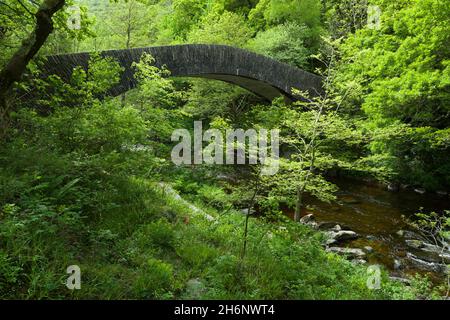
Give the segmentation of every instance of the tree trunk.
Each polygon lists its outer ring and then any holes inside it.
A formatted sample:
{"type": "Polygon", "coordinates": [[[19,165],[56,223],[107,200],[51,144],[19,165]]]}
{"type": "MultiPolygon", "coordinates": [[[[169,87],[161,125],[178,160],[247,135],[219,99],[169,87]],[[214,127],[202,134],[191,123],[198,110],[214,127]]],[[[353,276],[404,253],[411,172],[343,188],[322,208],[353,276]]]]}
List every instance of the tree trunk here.
{"type": "Polygon", "coordinates": [[[20,47],[0,72],[0,141],[6,135],[9,122],[9,116],[13,108],[12,104],[8,102],[8,97],[15,82],[20,81],[23,74],[29,62],[36,54],[46,41],[49,35],[53,30],[53,25],[52,16],[64,6],[66,0],[44,0],[38,9],[35,15],[36,23],[33,31],[22,43],[20,47]]]}

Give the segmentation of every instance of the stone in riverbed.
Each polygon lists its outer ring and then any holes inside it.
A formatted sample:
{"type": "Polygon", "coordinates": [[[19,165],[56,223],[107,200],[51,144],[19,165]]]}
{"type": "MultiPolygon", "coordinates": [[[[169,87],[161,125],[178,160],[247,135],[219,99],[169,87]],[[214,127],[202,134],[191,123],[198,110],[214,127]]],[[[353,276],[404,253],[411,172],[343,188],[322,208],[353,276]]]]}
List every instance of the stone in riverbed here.
{"type": "Polygon", "coordinates": [[[425,194],[426,192],[426,190],[421,188],[416,188],[413,190],[417,193],[421,194],[425,194]]]}
{"type": "Polygon", "coordinates": [[[349,230],[343,230],[339,231],[330,231],[326,233],[328,237],[327,244],[331,244],[342,241],[351,240],[358,238],[359,236],[356,232],[349,230]]]}
{"type": "Polygon", "coordinates": [[[344,229],[350,229],[348,226],[344,225],[338,223],[333,221],[328,221],[330,222],[318,222],[318,229],[321,230],[333,230],[338,231],[340,230],[336,230],[337,228],[344,229]]]}
{"type": "Polygon", "coordinates": [[[440,253],[439,255],[439,259],[440,257],[446,264],[450,264],[450,254],[448,253],[440,253]]]}
{"type": "Polygon", "coordinates": [[[310,213],[312,214],[308,214],[304,216],[300,219],[300,223],[305,224],[309,224],[315,221],[315,217],[314,214],[310,213]]]}
{"type": "Polygon", "coordinates": [[[387,186],[387,190],[391,192],[398,192],[400,188],[400,185],[397,183],[389,183],[387,186]]]}
{"type": "Polygon", "coordinates": [[[330,230],[333,231],[338,232],[342,230],[341,226],[338,224],[337,224],[330,230]]]}
{"type": "Polygon", "coordinates": [[[315,220],[315,216],[311,213],[312,214],[308,214],[302,217],[299,222],[305,225],[307,225],[313,228],[314,229],[318,229],[318,224],[315,220]]]}
{"type": "Polygon", "coordinates": [[[412,282],[408,279],[399,277],[391,276],[389,278],[390,280],[400,282],[406,285],[410,285],[411,283],[412,282]]]}
{"type": "Polygon", "coordinates": [[[401,260],[395,259],[394,260],[394,264],[393,266],[395,270],[399,270],[402,266],[401,262],[399,261],[401,260]]]}
{"type": "Polygon", "coordinates": [[[444,247],[443,249],[443,247],[428,243],[424,242],[423,243],[421,249],[424,251],[435,253],[439,254],[444,253],[447,251],[449,251],[449,249],[444,247]]]}
{"type": "Polygon", "coordinates": [[[440,273],[444,273],[448,272],[447,266],[445,265],[433,262],[429,262],[421,259],[411,253],[407,252],[407,257],[416,265],[421,268],[425,270],[432,271],[440,273]]]}
{"type": "Polygon", "coordinates": [[[331,247],[327,248],[326,250],[329,252],[335,253],[341,255],[343,255],[349,258],[350,259],[363,259],[365,256],[365,254],[363,250],[355,248],[332,247],[331,247]]]}
{"type": "Polygon", "coordinates": [[[416,249],[420,249],[420,248],[424,247],[424,243],[422,241],[413,239],[407,239],[409,240],[405,240],[405,242],[408,246],[416,249]]]}
{"type": "Polygon", "coordinates": [[[367,253],[371,253],[375,250],[370,246],[365,246],[364,249],[367,253]]]}
{"type": "Polygon", "coordinates": [[[367,262],[366,260],[362,259],[355,259],[351,260],[352,263],[357,264],[366,264],[367,262]]]}

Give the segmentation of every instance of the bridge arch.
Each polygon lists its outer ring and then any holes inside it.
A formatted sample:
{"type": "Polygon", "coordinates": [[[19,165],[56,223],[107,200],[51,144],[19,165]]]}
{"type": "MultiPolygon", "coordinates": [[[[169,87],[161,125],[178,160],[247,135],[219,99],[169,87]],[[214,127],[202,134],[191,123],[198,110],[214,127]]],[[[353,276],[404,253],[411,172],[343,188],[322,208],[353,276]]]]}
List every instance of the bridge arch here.
{"type": "MultiPolygon", "coordinates": [[[[221,45],[189,44],[185,45],[162,46],[116,50],[109,50],[99,53],[105,57],[111,57],[117,60],[124,69],[121,81],[111,89],[110,95],[117,96],[137,86],[134,76],[132,62],[139,62],[143,53],[149,53],[154,57],[156,66],[160,67],[164,65],[170,70],[172,77],[198,77],[219,80],[234,84],[246,89],[261,97],[271,101],[276,97],[283,95],[293,101],[292,88],[296,88],[314,95],[318,94],[321,90],[321,77],[267,57],[234,47],[221,45]]],[[[48,56],[44,68],[48,74],[55,74],[67,79],[71,74],[74,67],[79,66],[87,67],[90,53],[73,53],[48,56]]]]}

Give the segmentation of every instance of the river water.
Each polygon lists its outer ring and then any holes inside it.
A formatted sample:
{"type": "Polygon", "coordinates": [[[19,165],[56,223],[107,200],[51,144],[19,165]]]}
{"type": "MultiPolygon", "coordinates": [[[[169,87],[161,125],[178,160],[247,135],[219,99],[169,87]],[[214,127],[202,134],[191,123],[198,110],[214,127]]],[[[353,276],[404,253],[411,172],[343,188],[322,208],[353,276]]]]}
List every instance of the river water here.
{"type": "MultiPolygon", "coordinates": [[[[345,242],[338,245],[353,248],[363,248],[367,246],[373,247],[373,252],[367,255],[366,259],[369,264],[382,264],[390,271],[391,275],[403,277],[414,273],[428,274],[434,283],[443,279],[443,274],[428,271],[407,257],[408,253],[418,254],[422,252],[407,245],[405,235],[399,234],[399,230],[413,231],[405,222],[404,217],[411,218],[422,206],[425,212],[432,211],[438,212],[450,208],[450,196],[433,193],[420,194],[412,190],[405,190],[398,192],[390,192],[378,186],[350,180],[341,179],[334,181],[338,186],[337,201],[332,203],[325,203],[311,197],[304,199],[307,206],[303,211],[303,215],[313,213],[316,218],[317,222],[334,222],[345,229],[353,230],[361,236],[357,239],[345,242]]],[[[289,210],[288,214],[292,216],[292,212],[289,210]]]]}

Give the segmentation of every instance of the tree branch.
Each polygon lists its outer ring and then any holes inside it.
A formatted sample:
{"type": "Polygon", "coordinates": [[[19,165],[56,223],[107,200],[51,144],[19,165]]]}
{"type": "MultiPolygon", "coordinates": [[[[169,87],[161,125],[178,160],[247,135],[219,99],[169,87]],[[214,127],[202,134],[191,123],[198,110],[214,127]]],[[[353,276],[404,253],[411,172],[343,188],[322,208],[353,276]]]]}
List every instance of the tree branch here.
{"type": "Polygon", "coordinates": [[[0,72],[0,112],[1,116],[0,121],[0,128],[1,130],[0,137],[2,137],[6,131],[11,106],[8,105],[7,100],[7,96],[14,83],[21,80],[23,74],[28,64],[44,44],[50,34],[53,30],[53,23],[52,18],[55,13],[63,8],[66,0],[44,0],[38,9],[35,15],[36,23],[33,32],[22,42],[21,46],[11,58],[5,66],[0,72]]]}

